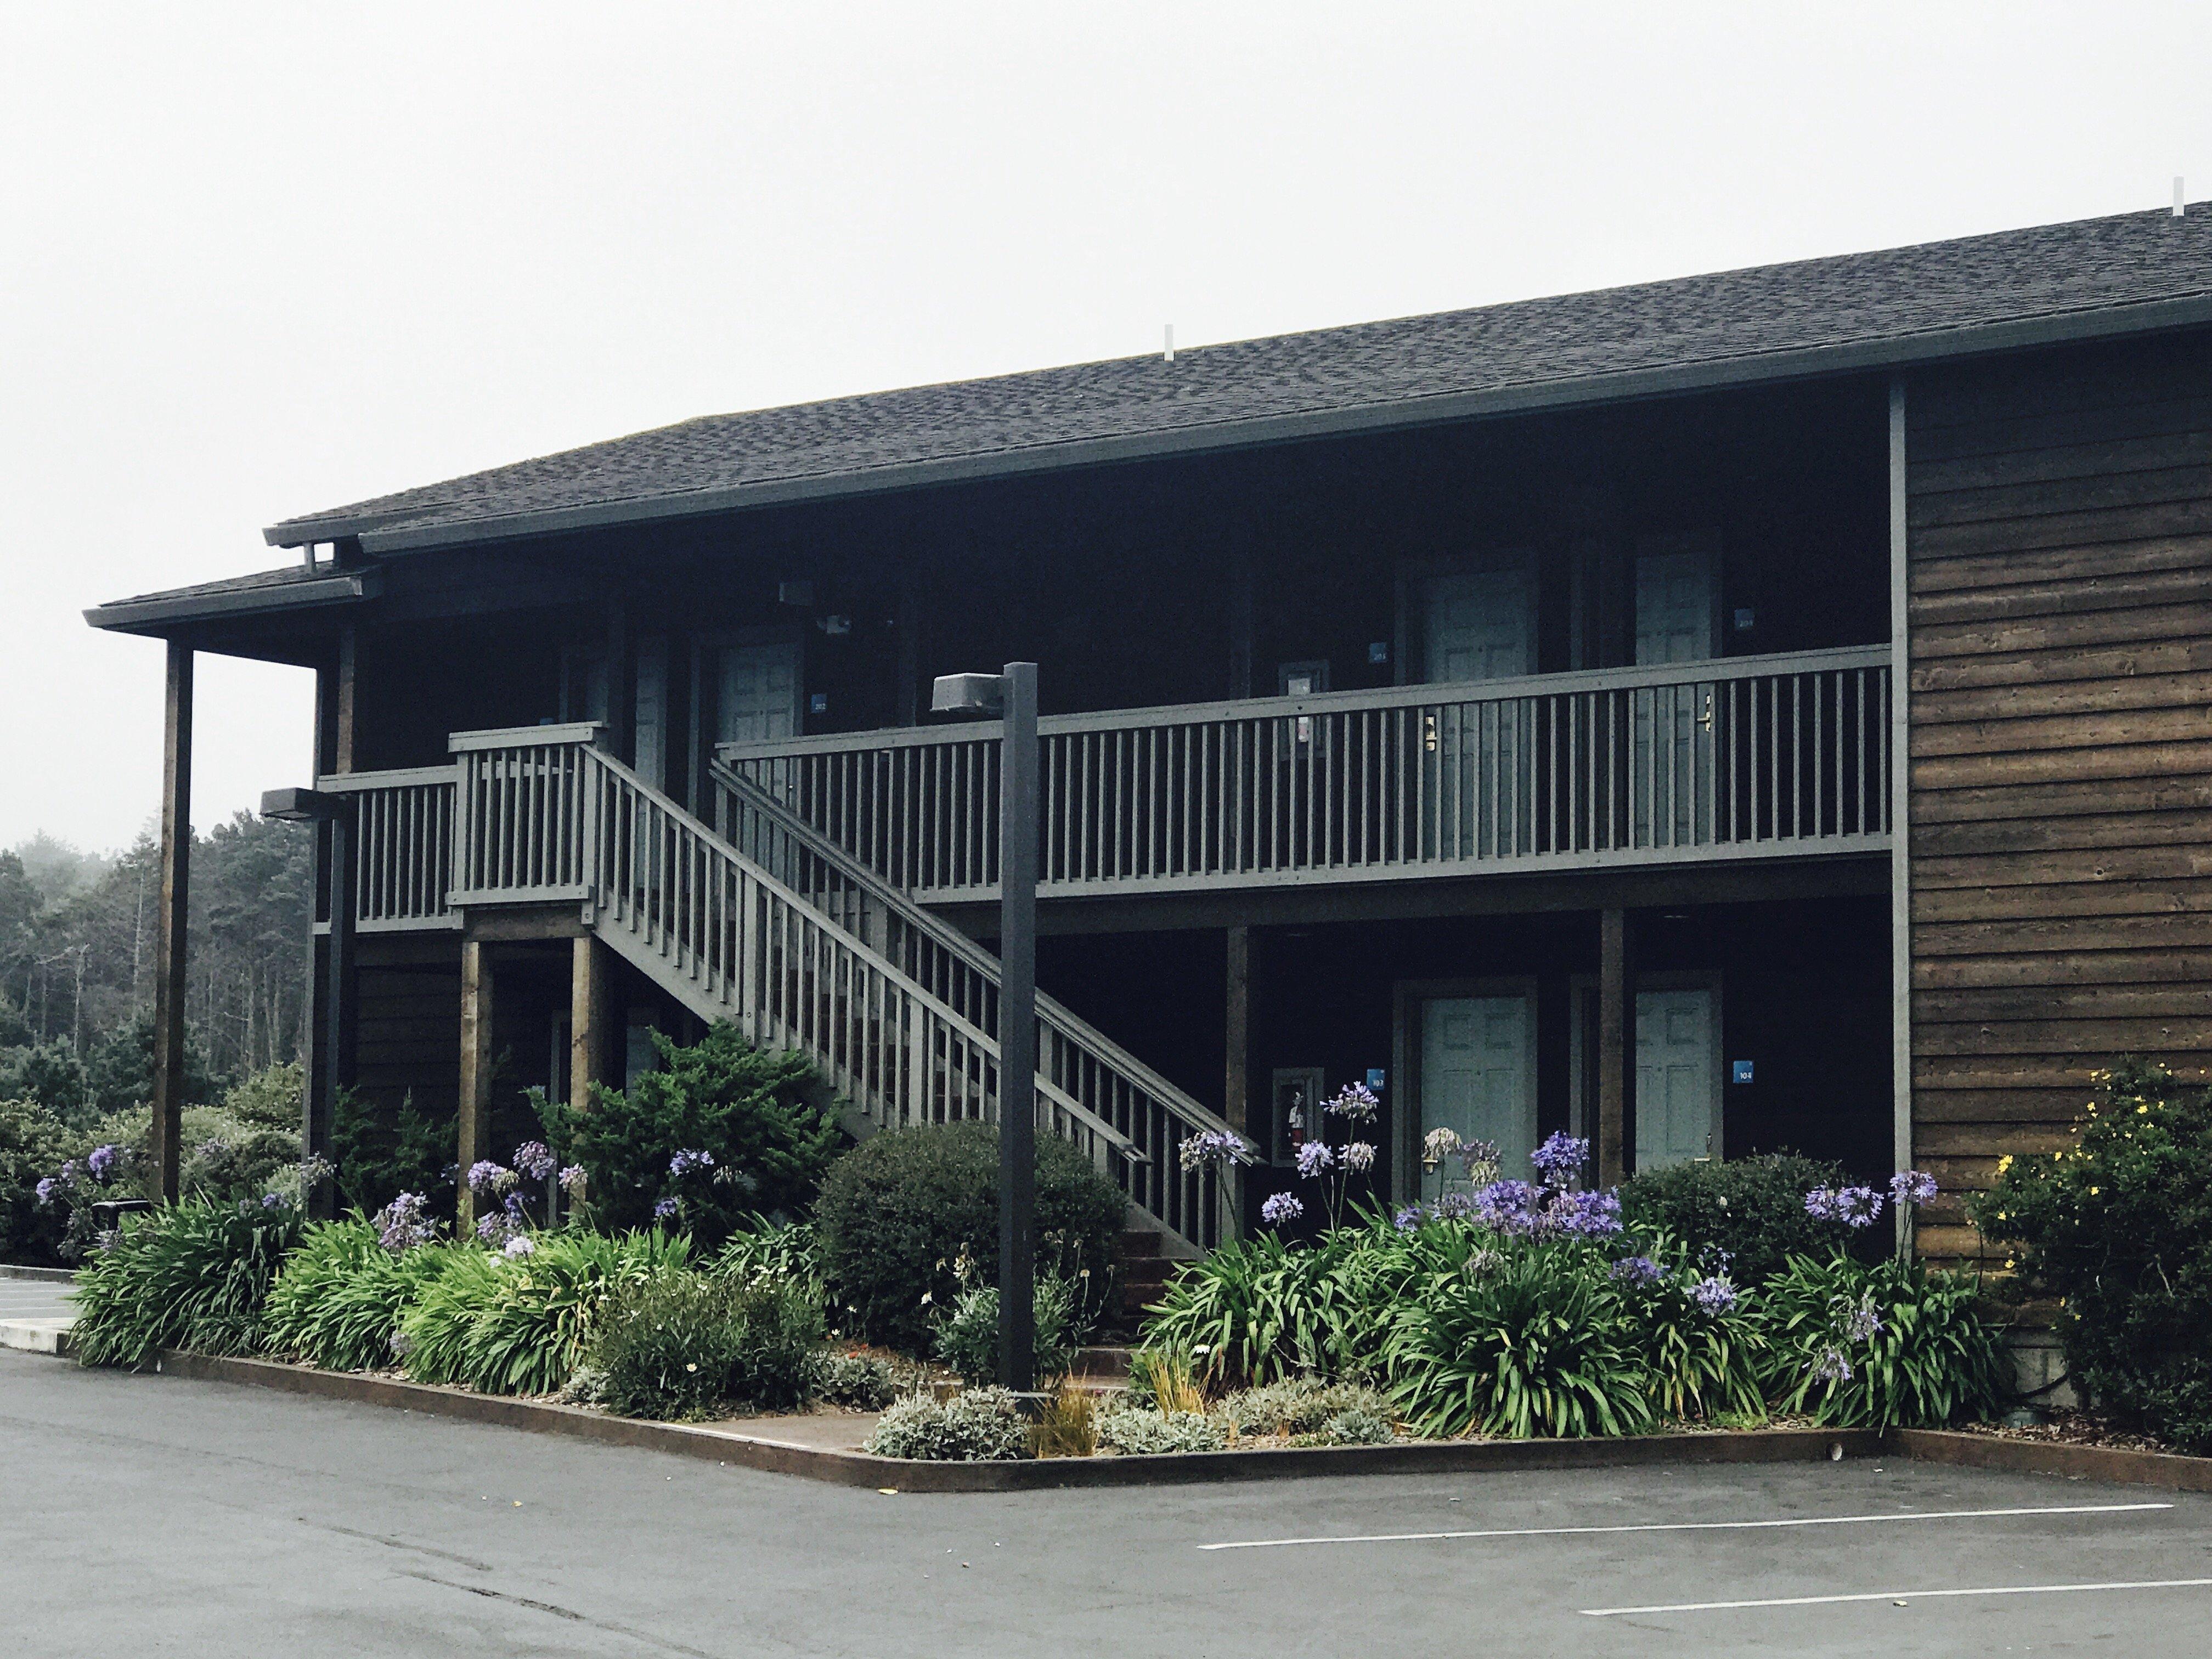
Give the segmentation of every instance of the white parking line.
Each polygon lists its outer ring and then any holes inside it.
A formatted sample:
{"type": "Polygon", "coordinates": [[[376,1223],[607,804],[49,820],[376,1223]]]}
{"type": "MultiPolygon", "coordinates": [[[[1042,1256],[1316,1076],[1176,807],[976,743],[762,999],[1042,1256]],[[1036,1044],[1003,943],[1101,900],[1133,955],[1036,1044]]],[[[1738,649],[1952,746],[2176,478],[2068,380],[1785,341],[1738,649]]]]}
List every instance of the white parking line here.
{"type": "Polygon", "coordinates": [[[1206,1552],[1291,1547],[1658,1533],[1770,1529],[1995,1517],[2113,1514],[2172,1510],[2171,1503],[2150,1502],[2132,1504],[1981,1509],[1720,1522],[1647,1523],[1302,1537],[1215,1542],[1195,1546],[1206,1552]]]}
{"type": "Polygon", "coordinates": [[[1579,1610],[1587,1616],[1604,1617],[1739,1609],[1756,1609],[1887,1601],[1901,1604],[1928,1599],[2141,1590],[2212,1586],[2212,1577],[2157,1581],[2122,1581],[2062,1584],[1909,1590],[1905,1589],[1781,1598],[1768,1598],[1579,1610]]]}

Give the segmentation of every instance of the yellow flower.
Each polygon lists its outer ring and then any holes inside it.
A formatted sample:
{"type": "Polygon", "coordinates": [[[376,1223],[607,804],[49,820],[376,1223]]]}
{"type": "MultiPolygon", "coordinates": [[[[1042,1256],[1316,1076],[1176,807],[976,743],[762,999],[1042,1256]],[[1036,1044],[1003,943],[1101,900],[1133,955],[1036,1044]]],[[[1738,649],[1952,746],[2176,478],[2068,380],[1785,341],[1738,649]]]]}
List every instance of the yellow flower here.
{"type": "Polygon", "coordinates": [[[2138,1104],[2137,1115],[2147,1115],[2148,1111],[2148,1107],[2147,1103],[2138,1104]]]}
{"type": "Polygon", "coordinates": [[[2014,1161],[2013,1155],[2003,1155],[1999,1160],[1996,1167],[1998,1174],[2002,1176],[2008,1170],[2014,1161]]]}
{"type": "Polygon", "coordinates": [[[2089,1195],[2094,1197],[2100,1194],[2100,1188],[2093,1184],[2088,1189],[2089,1195]]]}

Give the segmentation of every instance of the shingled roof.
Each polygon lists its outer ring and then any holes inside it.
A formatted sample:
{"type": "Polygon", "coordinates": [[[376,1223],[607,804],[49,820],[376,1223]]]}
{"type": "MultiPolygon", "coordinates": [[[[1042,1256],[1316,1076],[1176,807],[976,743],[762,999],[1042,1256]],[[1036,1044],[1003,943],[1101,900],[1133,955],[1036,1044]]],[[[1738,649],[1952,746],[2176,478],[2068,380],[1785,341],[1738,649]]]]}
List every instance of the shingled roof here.
{"type": "Polygon", "coordinates": [[[1180,350],[1172,362],[1150,356],[696,419],[287,520],[264,532],[277,546],[358,537],[365,551],[385,552],[1069,465],[1869,368],[2063,339],[2212,321],[2212,211],[2144,213],[1180,350]]]}

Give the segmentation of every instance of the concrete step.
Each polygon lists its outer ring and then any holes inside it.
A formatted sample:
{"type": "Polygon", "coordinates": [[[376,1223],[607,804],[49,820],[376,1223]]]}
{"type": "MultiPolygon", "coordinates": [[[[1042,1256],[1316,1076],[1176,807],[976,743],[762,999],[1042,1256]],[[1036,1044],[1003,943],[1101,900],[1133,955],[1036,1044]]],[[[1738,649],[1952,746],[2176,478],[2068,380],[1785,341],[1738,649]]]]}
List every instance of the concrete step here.
{"type": "Polygon", "coordinates": [[[1079,1349],[1073,1363],[1073,1376],[1079,1382],[1112,1382],[1128,1376],[1132,1352],[1128,1347],[1115,1346],[1095,1346],[1079,1349]]]}

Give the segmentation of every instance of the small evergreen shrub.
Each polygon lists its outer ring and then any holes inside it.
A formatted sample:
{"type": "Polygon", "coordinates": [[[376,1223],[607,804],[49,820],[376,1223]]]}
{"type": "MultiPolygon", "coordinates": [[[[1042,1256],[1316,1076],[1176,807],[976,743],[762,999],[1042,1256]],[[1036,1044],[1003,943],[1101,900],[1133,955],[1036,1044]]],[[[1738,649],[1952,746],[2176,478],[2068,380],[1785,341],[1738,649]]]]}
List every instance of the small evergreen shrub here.
{"type": "MultiPolygon", "coordinates": [[[[1645,1241],[1668,1237],[1696,1256],[1710,1250],[1725,1253],[1725,1270],[1736,1285],[1755,1288],[1782,1272],[1793,1255],[1822,1259],[1854,1242],[1854,1231],[1839,1221],[1817,1219],[1807,1212],[1804,1196],[1814,1188],[1847,1187],[1850,1178],[1840,1165],[1792,1154],[1772,1154],[1740,1159],[1691,1162],[1632,1177],[1620,1188],[1623,1223],[1629,1232],[1645,1241]]],[[[1887,1236],[1869,1247],[1877,1254],[1887,1236]]]]}
{"type": "Polygon", "coordinates": [[[357,1218],[308,1226],[299,1246],[287,1257],[267,1297],[263,1328],[264,1346],[268,1352],[328,1370],[350,1371],[386,1368],[396,1363],[392,1342],[404,1313],[447,1263],[449,1254],[441,1247],[423,1246],[397,1254],[385,1246],[374,1224],[357,1218]]]}
{"type": "Polygon", "coordinates": [[[884,1413],[864,1449],[884,1457],[951,1462],[1016,1461],[1031,1455],[1031,1433],[1015,1396],[1002,1388],[966,1389],[941,1403],[928,1395],[917,1394],[895,1403],[884,1413]]]}
{"type": "Polygon", "coordinates": [[[1388,1412],[1354,1407],[1332,1415],[1312,1438],[1313,1443],[1333,1445],[1376,1445],[1394,1443],[1396,1436],[1388,1412]]]}
{"type": "Polygon", "coordinates": [[[1163,1413],[1156,1409],[1139,1407],[1103,1413],[1097,1419],[1097,1435],[1099,1443],[1127,1455],[1152,1455],[1221,1450],[1229,1444],[1229,1431],[1223,1421],[1202,1413],[1181,1412],[1163,1413]]]}
{"type": "Polygon", "coordinates": [[[2182,1085],[2160,1067],[2126,1060],[2100,1079],[2099,1094],[2082,1116],[2076,1151],[2001,1159],[1997,1183],[1972,1208],[1984,1235],[2011,1249],[2023,1289],[2060,1300],[2057,1328],[2074,1380],[2100,1411],[2185,1453],[2212,1454],[2212,1091],[2182,1085]]]}
{"type": "Polygon", "coordinates": [[[220,1354],[252,1353],[258,1344],[265,1301],[285,1255],[300,1240],[301,1224],[298,1210],[288,1205],[238,1206],[187,1201],[126,1217],[109,1247],[94,1250],[76,1278],[77,1317],[70,1337],[80,1364],[143,1367],[165,1347],[220,1354]]]}
{"type": "Polygon", "coordinates": [[[860,1411],[879,1411],[921,1385],[923,1376],[917,1367],[872,1353],[821,1349],[814,1354],[809,1366],[805,1392],[810,1398],[860,1411]]]}
{"type": "Polygon", "coordinates": [[[1382,1419],[1388,1429],[1391,1402],[1380,1391],[1362,1385],[1299,1377],[1250,1389],[1226,1396],[1218,1413],[1240,1435],[1312,1435],[1322,1431],[1331,1420],[1349,1412],[1382,1419]]]}
{"type": "Polygon", "coordinates": [[[776,1409],[801,1403],[813,1378],[821,1329],[819,1305],[800,1288],[781,1281],[753,1285],[697,1273],[667,1273],[622,1286],[611,1297],[589,1346],[590,1369],[599,1374],[596,1401],[619,1414],[678,1420],[702,1417],[725,1400],[776,1409]]]}
{"type": "Polygon", "coordinates": [[[807,1286],[791,1280],[774,1280],[739,1289],[738,1350],[727,1386],[732,1398],[765,1409],[785,1409],[804,1402],[824,1331],[821,1304],[807,1286]]]}
{"type": "Polygon", "coordinates": [[[580,1164],[586,1176],[581,1203],[592,1224],[602,1229],[633,1229],[673,1222],[705,1245],[718,1245],[760,1211],[801,1214],[811,1206],[823,1175],[848,1139],[812,1062],[801,1053],[757,1050],[728,1022],[717,1022],[696,1044],[684,1048],[655,1031],[660,1068],[640,1075],[627,1091],[596,1087],[587,1110],[539,1097],[547,1133],[562,1164],[580,1164]]]}
{"type": "MultiPolygon", "coordinates": [[[[1000,1292],[995,1287],[978,1285],[963,1291],[955,1300],[951,1316],[938,1331],[933,1346],[934,1356],[954,1370],[965,1382],[978,1384],[989,1382],[999,1375],[1000,1292]]],[[[1033,1299],[1033,1350],[1036,1374],[1045,1378],[1063,1376],[1070,1370],[1085,1332],[1082,1308],[1073,1283],[1054,1273],[1042,1273],[1036,1279],[1033,1299]]]]}
{"type": "MultiPolygon", "coordinates": [[[[911,1354],[928,1352],[937,1322],[962,1289],[958,1265],[965,1255],[987,1283],[996,1276],[998,1169],[996,1125],[967,1121],[918,1127],[879,1133],[838,1159],[823,1182],[815,1211],[822,1268],[841,1328],[911,1354]]],[[[1087,1298],[1102,1305],[1127,1204],[1121,1193],[1064,1140],[1041,1137],[1037,1144],[1035,1216],[1040,1261],[1088,1287],[1087,1298]]]]}
{"type": "Polygon", "coordinates": [[[57,1265],[62,1261],[61,1248],[69,1212],[51,1200],[40,1201],[38,1183],[54,1176],[76,1148],[77,1139],[58,1116],[34,1098],[0,1099],[0,1261],[20,1265],[57,1265]]]}

